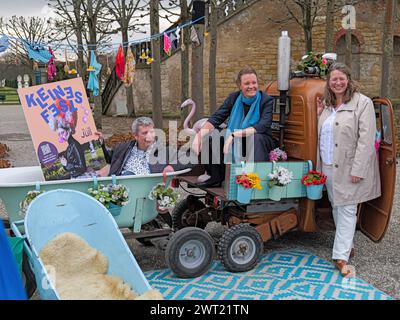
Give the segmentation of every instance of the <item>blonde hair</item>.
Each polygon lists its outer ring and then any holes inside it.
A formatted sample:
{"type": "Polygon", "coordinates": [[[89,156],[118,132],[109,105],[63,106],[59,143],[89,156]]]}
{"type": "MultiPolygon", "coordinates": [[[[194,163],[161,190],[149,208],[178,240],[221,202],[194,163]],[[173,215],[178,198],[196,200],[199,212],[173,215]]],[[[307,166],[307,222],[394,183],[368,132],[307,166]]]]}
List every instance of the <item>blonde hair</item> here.
{"type": "Polygon", "coordinates": [[[343,103],[349,102],[352,98],[355,92],[359,92],[359,86],[357,82],[353,80],[351,75],[351,71],[349,67],[343,63],[335,62],[330,67],[328,71],[327,78],[324,95],[324,101],[327,106],[336,106],[336,96],[329,86],[329,82],[331,77],[331,73],[336,70],[341,72],[346,75],[348,80],[348,84],[343,96],[343,103]]]}

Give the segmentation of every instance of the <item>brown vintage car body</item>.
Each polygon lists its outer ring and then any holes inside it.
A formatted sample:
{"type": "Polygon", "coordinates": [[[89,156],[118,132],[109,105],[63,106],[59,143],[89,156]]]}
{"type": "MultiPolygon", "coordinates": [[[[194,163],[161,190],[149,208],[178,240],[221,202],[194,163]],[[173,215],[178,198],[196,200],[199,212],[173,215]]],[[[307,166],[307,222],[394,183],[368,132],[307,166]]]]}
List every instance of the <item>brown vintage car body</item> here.
{"type": "MultiPolygon", "coordinates": [[[[268,211],[268,212],[244,210],[238,206],[224,207],[229,193],[229,165],[227,165],[225,184],[222,188],[206,188],[205,207],[195,199],[183,216],[175,217],[175,220],[180,219],[185,220],[178,223],[180,227],[206,225],[209,220],[219,221],[230,226],[247,223],[255,227],[263,241],[281,236],[292,229],[304,232],[317,232],[323,230],[334,229],[331,207],[325,191],[322,199],[317,201],[301,198],[297,199],[292,209],[289,202],[285,210],[268,211]]],[[[373,241],[378,242],[384,237],[389,223],[395,191],[396,167],[396,151],[394,117],[392,106],[388,99],[373,98],[377,119],[377,128],[381,130],[382,138],[379,154],[379,158],[382,192],[382,196],[376,199],[359,205],[358,216],[358,228],[373,241]]],[[[295,78],[290,81],[290,88],[286,112],[284,135],[284,146],[290,160],[304,161],[311,160],[316,164],[317,148],[317,126],[316,99],[324,94],[325,81],[319,78],[295,78]]],[[[196,188],[196,180],[201,171],[195,170],[189,176],[177,178],[196,188]]],[[[276,81],[267,85],[266,92],[279,102],[279,94],[276,81]]],[[[279,124],[279,107],[274,107],[273,123],[279,124]]],[[[275,130],[274,134],[278,138],[279,132],[275,130]]],[[[267,202],[265,206],[274,204],[267,202]]],[[[285,203],[284,198],[281,203],[285,203]]]]}

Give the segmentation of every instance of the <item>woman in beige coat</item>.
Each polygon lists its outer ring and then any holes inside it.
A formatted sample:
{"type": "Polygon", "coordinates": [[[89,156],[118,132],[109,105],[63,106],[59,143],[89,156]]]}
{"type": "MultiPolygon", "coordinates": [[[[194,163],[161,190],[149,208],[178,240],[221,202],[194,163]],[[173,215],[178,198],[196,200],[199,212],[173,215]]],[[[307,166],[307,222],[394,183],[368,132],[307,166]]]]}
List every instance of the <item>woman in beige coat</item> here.
{"type": "Polygon", "coordinates": [[[347,264],[353,250],[353,241],[357,219],[357,205],[380,196],[381,192],[379,171],[377,154],[374,145],[376,130],[376,121],[373,102],[367,97],[358,92],[358,88],[351,77],[351,73],[348,67],[341,63],[334,63],[329,69],[323,102],[318,100],[318,160],[317,167],[328,177],[326,185],[336,229],[332,258],[343,276],[352,276],[350,269],[347,264]]]}

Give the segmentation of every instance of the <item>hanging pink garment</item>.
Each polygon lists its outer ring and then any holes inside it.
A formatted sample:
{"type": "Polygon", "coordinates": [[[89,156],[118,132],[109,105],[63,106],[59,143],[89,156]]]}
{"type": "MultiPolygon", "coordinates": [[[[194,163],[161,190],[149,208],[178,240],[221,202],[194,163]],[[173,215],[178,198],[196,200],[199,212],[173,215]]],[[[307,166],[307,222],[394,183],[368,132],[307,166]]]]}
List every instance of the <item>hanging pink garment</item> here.
{"type": "Polygon", "coordinates": [[[124,75],[125,62],[123,50],[122,45],[120,45],[120,46],[117,53],[115,63],[115,68],[117,76],[121,81],[124,75]]]}
{"type": "Polygon", "coordinates": [[[169,56],[171,55],[171,41],[169,36],[165,33],[164,34],[164,49],[165,53],[169,56]]]}
{"type": "Polygon", "coordinates": [[[54,59],[54,54],[50,46],[49,48],[49,52],[52,56],[49,61],[48,64],[48,81],[54,81],[57,73],[55,64],[54,59]]]}

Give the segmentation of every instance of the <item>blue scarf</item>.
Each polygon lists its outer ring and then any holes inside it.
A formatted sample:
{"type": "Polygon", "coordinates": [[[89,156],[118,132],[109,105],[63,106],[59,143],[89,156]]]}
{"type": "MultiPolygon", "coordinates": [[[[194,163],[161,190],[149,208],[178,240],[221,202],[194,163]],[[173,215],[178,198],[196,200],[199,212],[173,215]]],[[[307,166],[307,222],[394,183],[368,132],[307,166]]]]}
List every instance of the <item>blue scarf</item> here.
{"type": "MultiPolygon", "coordinates": [[[[237,98],[231,112],[228,124],[227,132],[226,137],[232,134],[235,130],[240,129],[245,129],[254,125],[259,122],[260,118],[260,109],[261,93],[259,90],[256,95],[252,98],[248,98],[244,97],[242,93],[237,98]],[[251,106],[246,116],[244,116],[244,104],[251,106]]],[[[232,159],[234,163],[238,161],[237,155],[242,153],[238,148],[240,148],[241,144],[237,145],[233,145],[235,150],[232,150],[232,159]]],[[[224,161],[226,164],[228,161],[225,154],[224,161]]]]}
{"type": "Polygon", "coordinates": [[[238,129],[244,129],[252,126],[259,122],[260,118],[260,109],[261,93],[259,90],[256,95],[252,98],[248,98],[244,97],[242,93],[237,98],[231,112],[228,124],[228,135],[229,135],[238,129]],[[251,106],[245,118],[244,116],[244,104],[251,106]]]}

